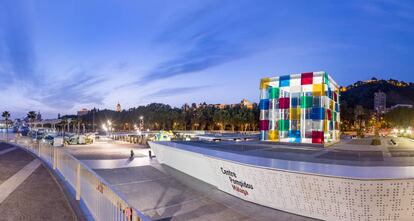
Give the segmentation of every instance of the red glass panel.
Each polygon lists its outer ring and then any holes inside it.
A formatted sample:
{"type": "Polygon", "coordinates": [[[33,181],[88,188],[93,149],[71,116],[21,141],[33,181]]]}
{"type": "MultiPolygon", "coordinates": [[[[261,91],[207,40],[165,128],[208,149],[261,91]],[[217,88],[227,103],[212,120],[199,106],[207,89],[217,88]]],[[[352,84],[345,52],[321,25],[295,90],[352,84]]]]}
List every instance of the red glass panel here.
{"type": "Polygon", "coordinates": [[[304,85],[313,84],[313,72],[308,72],[310,73],[302,73],[301,76],[301,85],[304,85]]]}
{"type": "Polygon", "coordinates": [[[332,120],[332,113],[330,109],[327,109],[327,118],[328,120],[332,120]]]}
{"type": "Polygon", "coordinates": [[[260,120],[259,125],[260,130],[268,130],[269,128],[269,120],[260,120]]]}
{"type": "Polygon", "coordinates": [[[289,98],[279,98],[279,108],[282,109],[288,109],[290,106],[290,102],[289,98]]]}
{"type": "Polygon", "coordinates": [[[324,135],[322,131],[312,131],[312,143],[323,143],[324,141],[324,135]]]}

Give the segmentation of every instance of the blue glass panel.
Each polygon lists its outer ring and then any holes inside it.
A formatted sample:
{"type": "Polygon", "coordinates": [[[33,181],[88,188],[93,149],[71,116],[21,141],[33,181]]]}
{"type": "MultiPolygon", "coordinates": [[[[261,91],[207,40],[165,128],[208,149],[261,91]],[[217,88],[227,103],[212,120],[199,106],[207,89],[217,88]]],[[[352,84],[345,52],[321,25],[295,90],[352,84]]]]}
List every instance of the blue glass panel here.
{"type": "Polygon", "coordinates": [[[299,98],[295,97],[292,97],[291,102],[291,107],[295,107],[299,106],[299,98]]]}
{"type": "Polygon", "coordinates": [[[329,87],[328,86],[327,96],[331,99],[333,99],[333,93],[329,87]]]}
{"type": "Polygon", "coordinates": [[[269,108],[269,100],[267,99],[261,99],[259,105],[259,109],[262,110],[268,110],[269,108]]]}
{"type": "Polygon", "coordinates": [[[316,120],[323,120],[325,116],[325,109],[323,108],[318,107],[314,107],[313,109],[312,107],[311,118],[311,119],[316,120]]]}
{"type": "Polygon", "coordinates": [[[279,86],[282,87],[290,86],[290,76],[288,75],[284,75],[286,76],[281,76],[279,79],[279,86]]]}
{"type": "Polygon", "coordinates": [[[289,135],[288,135],[290,139],[291,142],[300,142],[301,134],[300,136],[300,131],[298,130],[290,130],[289,133],[289,135]]]}

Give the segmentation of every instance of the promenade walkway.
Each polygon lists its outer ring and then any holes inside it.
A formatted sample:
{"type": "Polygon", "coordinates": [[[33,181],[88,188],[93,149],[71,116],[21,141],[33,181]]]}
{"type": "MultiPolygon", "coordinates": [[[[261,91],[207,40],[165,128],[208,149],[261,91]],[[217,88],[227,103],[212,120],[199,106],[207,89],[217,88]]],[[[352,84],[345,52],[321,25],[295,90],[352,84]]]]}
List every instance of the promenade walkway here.
{"type": "Polygon", "coordinates": [[[54,177],[49,173],[48,169],[43,166],[40,161],[24,151],[9,144],[4,143],[0,143],[0,221],[22,221],[26,220],[35,221],[49,220],[58,221],[62,220],[67,221],[78,220],[66,199],[64,194],[54,177]]]}
{"type": "Polygon", "coordinates": [[[300,216],[272,209],[265,207],[239,199],[221,191],[210,185],[187,175],[167,166],[161,165],[157,162],[156,158],[150,160],[148,156],[148,150],[142,146],[129,144],[120,142],[102,143],[90,145],[73,145],[65,147],[71,154],[82,161],[97,173],[109,183],[118,191],[123,194],[131,205],[143,212],[154,220],[165,221],[175,220],[179,221],[184,220],[209,220],[232,221],[240,220],[251,221],[286,220],[293,221],[312,221],[313,219],[300,216]],[[131,148],[134,152],[136,157],[132,160],[128,159],[131,148]]]}

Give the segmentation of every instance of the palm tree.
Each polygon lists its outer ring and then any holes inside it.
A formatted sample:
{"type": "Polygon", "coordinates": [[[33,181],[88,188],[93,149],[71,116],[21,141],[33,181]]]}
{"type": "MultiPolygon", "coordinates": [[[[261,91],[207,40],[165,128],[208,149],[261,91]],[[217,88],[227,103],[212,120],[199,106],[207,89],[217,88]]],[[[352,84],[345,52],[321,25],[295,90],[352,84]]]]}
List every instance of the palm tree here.
{"type": "Polygon", "coordinates": [[[10,113],[9,111],[5,111],[2,113],[2,117],[5,119],[6,129],[6,140],[8,140],[8,122],[10,117],[10,113]]]}
{"type": "Polygon", "coordinates": [[[37,116],[36,112],[34,111],[30,111],[27,113],[27,118],[30,120],[28,121],[33,123],[37,116]]]}

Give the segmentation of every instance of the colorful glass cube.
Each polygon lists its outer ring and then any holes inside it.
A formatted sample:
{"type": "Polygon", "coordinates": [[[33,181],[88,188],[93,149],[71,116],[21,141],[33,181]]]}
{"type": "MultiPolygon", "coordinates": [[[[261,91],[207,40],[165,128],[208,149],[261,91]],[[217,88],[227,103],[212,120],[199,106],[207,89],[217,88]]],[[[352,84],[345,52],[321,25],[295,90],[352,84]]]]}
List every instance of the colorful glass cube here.
{"type": "Polygon", "coordinates": [[[287,75],[263,79],[261,83],[261,100],[259,104],[261,121],[259,126],[262,134],[261,139],[264,140],[286,142],[298,142],[322,144],[328,142],[339,140],[339,122],[340,124],[339,101],[340,97],[339,90],[339,86],[328,76],[326,72],[307,72],[307,73],[287,75]]]}

